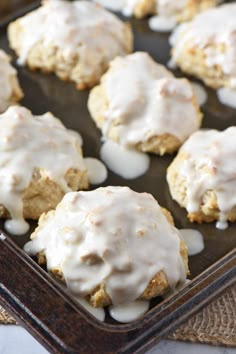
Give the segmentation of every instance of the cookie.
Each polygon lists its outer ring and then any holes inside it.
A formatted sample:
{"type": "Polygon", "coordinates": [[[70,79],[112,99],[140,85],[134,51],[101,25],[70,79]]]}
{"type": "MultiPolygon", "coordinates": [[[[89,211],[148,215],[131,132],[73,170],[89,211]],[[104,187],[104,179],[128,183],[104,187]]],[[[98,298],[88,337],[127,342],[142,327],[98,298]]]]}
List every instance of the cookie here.
{"type": "Polygon", "coordinates": [[[173,34],[171,40],[172,48],[172,59],[183,71],[199,78],[207,85],[213,88],[227,87],[236,88],[236,41],[235,37],[236,27],[236,3],[231,3],[206,11],[199,15],[192,21],[177,28],[173,34]]]}
{"type": "Polygon", "coordinates": [[[118,11],[122,12],[125,16],[135,16],[135,17],[140,19],[152,14],[156,13],[156,0],[125,0],[121,1],[113,0],[92,0],[95,2],[109,9],[114,11],[118,11]]]}
{"type": "Polygon", "coordinates": [[[27,230],[28,225],[24,221],[25,218],[34,219],[38,219],[42,213],[55,208],[65,194],[69,191],[87,188],[88,184],[87,170],[84,165],[80,143],[76,133],[66,129],[61,122],[50,113],[47,113],[41,116],[33,116],[31,112],[23,107],[11,106],[4,114],[0,115],[0,172],[1,176],[0,197],[0,217],[11,218],[5,224],[8,231],[14,233],[22,233],[27,230]]]}
{"type": "Polygon", "coordinates": [[[112,10],[117,11],[121,11],[124,15],[129,16],[133,16],[140,19],[145,17],[149,15],[157,14],[160,16],[168,18],[172,18],[176,20],[176,22],[182,22],[191,20],[194,16],[200,12],[204,11],[209,8],[213,7],[223,1],[219,0],[183,0],[179,1],[173,0],[125,0],[121,1],[113,0],[94,0],[95,2],[100,4],[112,10]]]}
{"type": "Polygon", "coordinates": [[[177,229],[173,226],[171,217],[167,211],[163,210],[152,196],[146,193],[137,193],[126,187],[105,187],[93,191],[68,193],[57,207],[55,211],[51,211],[40,218],[38,227],[31,237],[32,241],[26,244],[25,251],[31,255],[37,255],[40,263],[46,262],[48,270],[65,283],[75,296],[84,297],[95,307],[102,307],[112,304],[118,304],[130,302],[140,299],[148,300],[152,298],[163,294],[185,281],[188,270],[188,262],[187,249],[177,229]]]}
{"type": "Polygon", "coordinates": [[[78,1],[70,2],[62,0],[46,0],[39,9],[37,9],[11,23],[8,28],[8,35],[10,46],[15,51],[19,58],[18,62],[23,65],[28,65],[31,70],[39,69],[43,72],[53,72],[62,80],[75,82],[77,89],[83,89],[94,86],[99,80],[101,76],[106,70],[110,61],[118,55],[124,55],[132,51],[133,41],[131,29],[129,25],[122,22],[114,15],[101,8],[99,5],[85,1],[78,1]]]}
{"type": "Polygon", "coordinates": [[[105,139],[111,139],[120,144],[128,148],[133,148],[143,152],[148,152],[162,155],[166,153],[171,153],[177,150],[184,141],[195,131],[201,126],[202,115],[190,84],[186,79],[176,79],[171,72],[161,65],[156,63],[146,52],[137,52],[125,57],[118,57],[111,62],[109,70],[102,77],[100,85],[96,86],[90,93],[88,103],[88,108],[93,119],[98,127],[100,128],[105,139]]]}
{"type": "Polygon", "coordinates": [[[224,131],[210,130],[196,132],[191,136],[181,148],[178,154],[169,167],[167,171],[167,178],[172,198],[181,206],[187,209],[189,221],[199,223],[217,221],[217,228],[224,229],[228,226],[227,221],[234,222],[236,219],[236,199],[234,194],[236,182],[234,162],[236,154],[236,127],[230,127],[224,131]]]}

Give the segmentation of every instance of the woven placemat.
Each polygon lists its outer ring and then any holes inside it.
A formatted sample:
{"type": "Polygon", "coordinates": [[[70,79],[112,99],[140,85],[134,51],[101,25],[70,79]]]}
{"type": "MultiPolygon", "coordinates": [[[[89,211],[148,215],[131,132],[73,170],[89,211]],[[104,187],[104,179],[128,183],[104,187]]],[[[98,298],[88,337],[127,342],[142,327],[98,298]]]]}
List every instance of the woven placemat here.
{"type": "Polygon", "coordinates": [[[185,323],[177,329],[174,333],[169,336],[169,339],[196,342],[215,345],[222,345],[236,347],[236,284],[221,296],[211,303],[196,315],[191,318],[185,323]]]}
{"type": "MultiPolygon", "coordinates": [[[[215,345],[223,345],[236,347],[236,284],[220,297],[206,307],[200,312],[189,320],[168,337],[171,339],[185,341],[198,342],[215,345]]],[[[9,324],[16,324],[15,320],[7,314],[7,312],[0,307],[0,323],[9,324]]]]}
{"type": "Polygon", "coordinates": [[[16,321],[0,306],[0,324],[16,324],[16,321]]]}

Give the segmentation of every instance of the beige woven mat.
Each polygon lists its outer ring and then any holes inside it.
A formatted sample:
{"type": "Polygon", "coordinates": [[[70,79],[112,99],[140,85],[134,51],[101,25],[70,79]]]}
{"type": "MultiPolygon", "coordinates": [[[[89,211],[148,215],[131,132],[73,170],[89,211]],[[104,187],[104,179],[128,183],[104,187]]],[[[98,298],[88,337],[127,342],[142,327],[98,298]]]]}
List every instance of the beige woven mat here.
{"type": "Polygon", "coordinates": [[[231,288],[215,301],[211,303],[195,316],[190,319],[173,333],[169,338],[171,339],[195,342],[217,345],[223,345],[236,347],[236,285],[231,288]]]}
{"type": "MultiPolygon", "coordinates": [[[[216,345],[236,346],[236,284],[215,301],[209,305],[179,328],[173,334],[169,336],[170,339],[186,341],[198,342],[216,345]]],[[[10,316],[0,307],[0,323],[11,324],[15,323],[15,320],[10,316]]]]}

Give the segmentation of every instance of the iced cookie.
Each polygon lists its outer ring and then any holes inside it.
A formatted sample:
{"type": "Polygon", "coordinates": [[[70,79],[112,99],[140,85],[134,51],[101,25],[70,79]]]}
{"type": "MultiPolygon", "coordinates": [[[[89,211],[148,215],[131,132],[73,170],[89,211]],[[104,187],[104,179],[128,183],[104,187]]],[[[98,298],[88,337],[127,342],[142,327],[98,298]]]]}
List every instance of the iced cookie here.
{"type": "Polygon", "coordinates": [[[0,113],[4,112],[10,105],[14,104],[20,100],[23,96],[23,93],[20,87],[17,77],[17,73],[15,69],[10,63],[10,58],[4,51],[0,49],[0,113]]]}
{"type": "Polygon", "coordinates": [[[177,150],[182,143],[194,132],[198,129],[201,124],[202,116],[191,86],[186,79],[176,79],[171,72],[167,70],[164,66],[157,64],[146,52],[138,52],[125,57],[119,57],[112,61],[109,69],[102,78],[101,83],[92,90],[89,97],[88,106],[91,115],[96,124],[101,130],[104,138],[113,140],[118,143],[128,148],[134,148],[140,151],[154,153],[162,155],[166,153],[171,153],[177,150]]]}
{"type": "Polygon", "coordinates": [[[192,21],[177,28],[173,34],[171,39],[172,49],[172,57],[174,62],[185,72],[201,79],[208,85],[214,88],[218,88],[224,86],[235,88],[236,86],[236,8],[236,3],[230,3],[207,11],[199,15],[192,21]]]}
{"type": "Polygon", "coordinates": [[[195,221],[199,223],[217,221],[217,227],[224,230],[227,226],[227,220],[233,223],[236,219],[236,198],[235,194],[236,186],[236,179],[234,162],[236,155],[236,127],[231,127],[223,131],[211,130],[201,131],[194,133],[181,148],[177,156],[169,167],[167,173],[167,178],[172,198],[177,201],[179,205],[187,209],[189,221],[195,221]]]}
{"type": "Polygon", "coordinates": [[[157,0],[157,12],[159,16],[167,17],[171,17],[175,19],[177,23],[178,22],[183,22],[191,20],[194,16],[200,12],[202,12],[209,8],[213,7],[223,1],[219,0],[177,0],[179,1],[173,0],[157,0]]]}
{"type": "Polygon", "coordinates": [[[117,17],[103,9],[101,6],[85,1],[76,1],[72,2],[61,0],[45,0],[40,8],[11,23],[8,28],[8,36],[11,48],[15,50],[19,58],[18,62],[23,65],[27,64],[32,70],[39,69],[44,72],[53,72],[63,80],[75,82],[78,89],[82,89],[95,85],[106,70],[110,61],[118,55],[124,55],[132,51],[132,33],[129,25],[122,22],[117,17]]]}
{"type": "Polygon", "coordinates": [[[32,241],[26,244],[25,251],[31,255],[37,255],[40,264],[47,262],[47,269],[60,279],[64,281],[75,296],[84,297],[95,307],[102,307],[112,304],[130,303],[139,299],[148,300],[156,296],[161,295],[185,281],[188,270],[188,262],[187,249],[179,231],[173,226],[170,214],[159,206],[155,199],[149,194],[135,192],[127,187],[107,187],[87,192],[76,192],[68,193],[57,207],[55,211],[51,211],[40,218],[38,227],[32,235],[32,241]]]}
{"type": "Polygon", "coordinates": [[[215,6],[221,2],[221,0],[159,0],[93,0],[96,2],[112,10],[117,11],[121,11],[124,15],[129,16],[134,16],[138,18],[142,18],[148,15],[157,14],[160,16],[167,18],[173,18],[176,22],[180,22],[187,21],[191,19],[198,13],[215,6]]]}
{"type": "Polygon", "coordinates": [[[0,194],[0,216],[6,218],[11,218],[11,220],[6,221],[5,226],[8,231],[12,233],[19,234],[26,232],[28,228],[28,224],[24,220],[25,218],[34,219],[38,219],[42,213],[55,208],[65,194],[70,191],[88,187],[87,172],[83,162],[82,153],[78,136],[65,128],[61,122],[50,113],[47,113],[41,116],[33,116],[31,112],[24,107],[12,106],[4,114],[0,115],[0,173],[1,177],[0,194]]]}
{"type": "Polygon", "coordinates": [[[92,0],[95,2],[102,5],[110,10],[122,12],[125,16],[134,16],[137,18],[142,18],[148,15],[154,14],[156,11],[156,0],[92,0]]]}

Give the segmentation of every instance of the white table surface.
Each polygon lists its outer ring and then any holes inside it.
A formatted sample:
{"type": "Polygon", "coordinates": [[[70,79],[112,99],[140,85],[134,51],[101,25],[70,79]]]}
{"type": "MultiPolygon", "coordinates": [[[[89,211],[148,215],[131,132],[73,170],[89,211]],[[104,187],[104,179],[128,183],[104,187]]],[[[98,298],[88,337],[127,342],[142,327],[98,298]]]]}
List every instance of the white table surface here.
{"type": "MultiPolygon", "coordinates": [[[[48,352],[27,333],[24,329],[18,326],[10,325],[0,325],[0,354],[48,354],[48,352]]],[[[236,354],[236,349],[229,349],[222,347],[216,347],[198,344],[193,344],[180,342],[170,341],[162,341],[150,351],[149,350],[148,354],[236,354]]]]}

